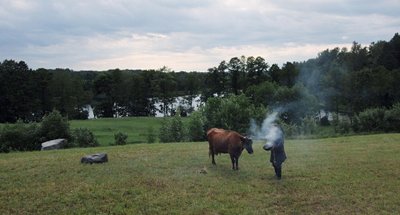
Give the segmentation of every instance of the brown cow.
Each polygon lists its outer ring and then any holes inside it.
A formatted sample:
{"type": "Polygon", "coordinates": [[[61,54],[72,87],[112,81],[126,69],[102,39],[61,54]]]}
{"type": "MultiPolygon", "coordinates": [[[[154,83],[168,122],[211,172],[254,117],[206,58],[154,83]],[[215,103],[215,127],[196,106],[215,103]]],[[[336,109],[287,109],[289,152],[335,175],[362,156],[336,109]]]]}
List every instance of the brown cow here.
{"type": "Polygon", "coordinates": [[[212,164],[216,165],[214,155],[218,155],[220,153],[229,153],[230,155],[233,170],[237,170],[239,169],[238,165],[238,161],[241,154],[245,147],[249,154],[253,153],[252,145],[252,141],[250,138],[243,136],[238,133],[234,131],[230,131],[222,129],[213,128],[207,131],[207,137],[209,144],[209,153],[212,157],[212,164]]]}

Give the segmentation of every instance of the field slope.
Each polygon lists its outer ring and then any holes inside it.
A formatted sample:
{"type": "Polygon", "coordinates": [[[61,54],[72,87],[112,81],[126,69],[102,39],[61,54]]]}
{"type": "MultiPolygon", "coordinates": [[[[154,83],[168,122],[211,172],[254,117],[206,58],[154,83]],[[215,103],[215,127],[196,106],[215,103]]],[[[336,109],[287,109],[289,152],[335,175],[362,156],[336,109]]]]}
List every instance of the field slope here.
{"type": "Polygon", "coordinates": [[[221,155],[216,157],[217,166],[213,166],[208,156],[208,146],[206,142],[161,144],[135,144],[113,147],[106,147],[52,151],[0,154],[0,214],[355,214],[395,214],[400,212],[400,134],[375,135],[305,140],[287,140],[286,145],[288,159],[284,164],[282,181],[276,181],[273,176],[273,169],[268,162],[269,154],[262,150],[262,142],[254,143],[255,154],[251,155],[244,151],[239,163],[240,171],[231,171],[229,156],[221,155]],[[106,152],[110,156],[107,164],[80,165],[80,157],[96,152],[106,152]]]}

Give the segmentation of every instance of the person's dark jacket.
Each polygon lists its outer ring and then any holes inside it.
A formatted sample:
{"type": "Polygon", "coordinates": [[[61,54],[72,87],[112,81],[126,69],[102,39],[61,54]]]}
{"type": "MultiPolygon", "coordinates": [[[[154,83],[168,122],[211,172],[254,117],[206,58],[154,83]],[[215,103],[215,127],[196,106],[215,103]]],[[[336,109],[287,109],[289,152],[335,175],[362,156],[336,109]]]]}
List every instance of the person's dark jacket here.
{"type": "Polygon", "coordinates": [[[277,139],[277,140],[273,142],[273,146],[271,150],[270,162],[275,166],[276,166],[280,167],[282,164],[286,159],[287,158],[286,155],[284,148],[284,140],[282,136],[277,139]]]}
{"type": "Polygon", "coordinates": [[[287,158],[286,155],[284,148],[284,142],[283,133],[281,133],[278,138],[271,143],[266,143],[263,147],[263,149],[268,151],[269,150],[271,151],[270,160],[274,168],[275,172],[276,175],[278,179],[281,179],[282,169],[282,164],[286,159],[287,158]]]}

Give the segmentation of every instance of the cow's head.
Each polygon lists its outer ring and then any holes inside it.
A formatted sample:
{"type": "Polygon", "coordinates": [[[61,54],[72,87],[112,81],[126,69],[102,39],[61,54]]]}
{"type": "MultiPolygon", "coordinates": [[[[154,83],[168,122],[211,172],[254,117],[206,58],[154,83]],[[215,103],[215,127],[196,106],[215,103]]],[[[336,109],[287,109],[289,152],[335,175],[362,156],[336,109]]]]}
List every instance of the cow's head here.
{"type": "Polygon", "coordinates": [[[243,144],[244,147],[250,155],[251,154],[253,153],[252,143],[253,143],[252,139],[248,137],[244,137],[243,144]]]}

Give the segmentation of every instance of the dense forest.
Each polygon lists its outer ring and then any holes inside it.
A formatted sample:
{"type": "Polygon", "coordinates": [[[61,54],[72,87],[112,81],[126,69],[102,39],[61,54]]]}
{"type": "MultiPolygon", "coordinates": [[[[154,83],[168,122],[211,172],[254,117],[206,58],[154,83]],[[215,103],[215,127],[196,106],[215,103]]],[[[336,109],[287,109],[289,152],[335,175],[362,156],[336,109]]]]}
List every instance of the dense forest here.
{"type": "Polygon", "coordinates": [[[317,57],[303,62],[288,62],[281,66],[274,64],[270,65],[263,57],[234,57],[211,68],[206,72],[176,72],[166,67],[156,70],[124,70],[116,69],[105,71],[73,71],[69,69],[30,69],[25,61],[5,60],[0,63],[0,122],[15,122],[20,119],[26,122],[38,121],[45,115],[55,109],[70,119],[85,119],[88,115],[86,105],[92,105],[96,117],[136,116],[154,116],[157,110],[167,115],[173,115],[178,111],[183,115],[193,112],[192,101],[199,94],[203,103],[213,97],[225,97],[229,95],[243,95],[255,106],[262,106],[270,109],[284,108],[282,118],[291,123],[298,123],[307,116],[315,117],[321,110],[351,117],[369,108],[389,108],[400,101],[400,36],[397,32],[390,41],[380,41],[371,43],[368,47],[363,47],[355,41],[350,49],[340,48],[328,49],[319,53],[317,57]],[[182,97],[184,102],[177,107],[171,105],[177,97],[182,97]]]}

